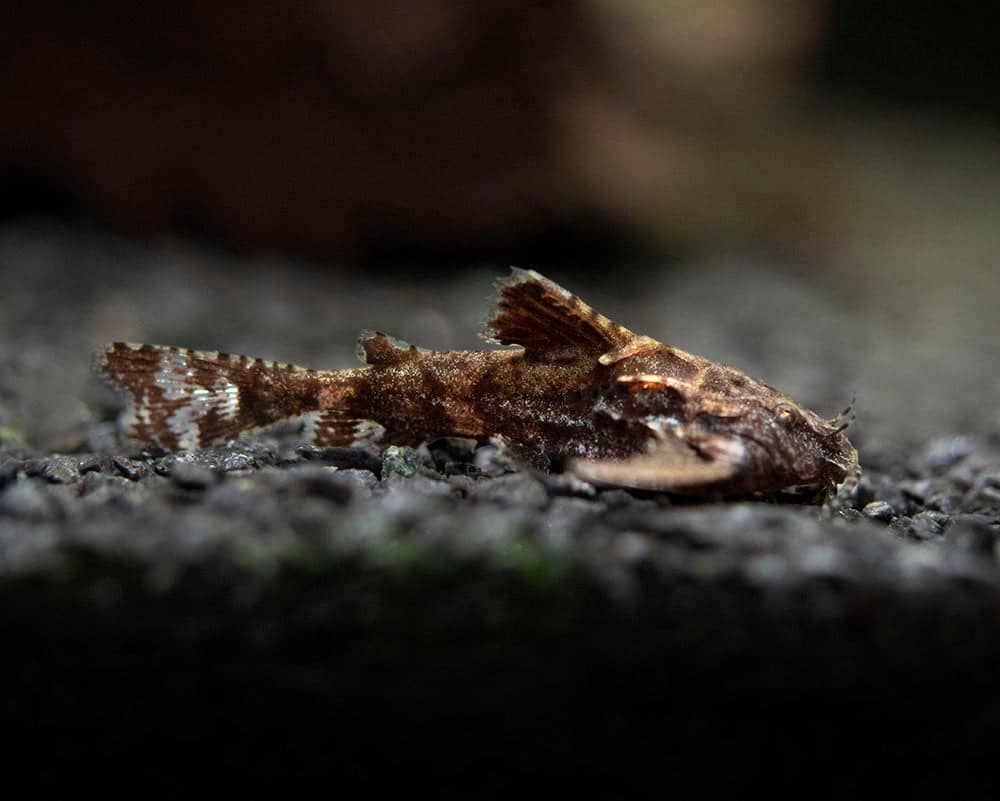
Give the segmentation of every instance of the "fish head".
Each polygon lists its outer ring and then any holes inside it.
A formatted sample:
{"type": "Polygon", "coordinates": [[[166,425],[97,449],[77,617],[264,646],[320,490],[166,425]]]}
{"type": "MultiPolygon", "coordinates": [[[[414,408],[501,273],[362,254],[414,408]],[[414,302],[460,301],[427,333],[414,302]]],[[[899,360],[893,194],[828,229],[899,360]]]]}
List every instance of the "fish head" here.
{"type": "Polygon", "coordinates": [[[858,473],[858,459],[856,450],[844,434],[847,411],[833,420],[824,419],[772,387],[736,369],[698,358],[669,347],[652,349],[621,365],[616,381],[627,390],[628,400],[622,410],[625,416],[646,421],[650,428],[666,435],[676,435],[708,458],[739,460],[739,470],[752,480],[746,483],[764,490],[801,485],[819,485],[830,491],[858,473]]]}
{"type": "Polygon", "coordinates": [[[779,401],[761,406],[758,416],[761,422],[760,428],[767,432],[762,438],[769,443],[775,460],[789,479],[789,484],[820,485],[832,489],[857,475],[859,469],[857,451],[844,433],[847,426],[840,417],[829,420],[783,396],[779,401]]]}

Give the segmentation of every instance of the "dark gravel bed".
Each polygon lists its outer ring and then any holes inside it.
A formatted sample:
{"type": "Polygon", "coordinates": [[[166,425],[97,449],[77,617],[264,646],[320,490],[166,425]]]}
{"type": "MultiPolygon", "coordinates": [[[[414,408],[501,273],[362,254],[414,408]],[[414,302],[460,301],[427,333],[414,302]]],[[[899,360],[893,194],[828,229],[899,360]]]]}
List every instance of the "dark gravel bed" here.
{"type": "MultiPolygon", "coordinates": [[[[783,303],[816,321],[761,351],[767,311],[745,312],[746,286],[786,286],[766,270],[752,273],[721,301],[735,330],[714,352],[833,412],[848,381],[859,393],[855,435],[865,473],[855,495],[837,512],[797,503],[794,495],[699,504],[659,494],[605,490],[513,469],[490,447],[455,439],[383,452],[304,447],[291,429],[189,454],[150,453],[121,446],[113,429],[114,401],[85,381],[85,355],[102,338],[142,338],[239,351],[240,329],[255,316],[270,323],[275,345],[265,356],[340,367],[315,332],[280,309],[313,303],[302,271],[266,272],[226,301],[236,318],[221,324],[217,307],[192,312],[190,290],[167,279],[164,251],[135,249],[89,234],[16,231],[0,238],[0,279],[18,289],[0,328],[0,580],[0,707],[18,745],[7,756],[48,766],[35,780],[66,783],[85,772],[132,773],[183,786],[192,765],[218,768],[235,784],[290,786],[302,778],[327,778],[332,786],[425,780],[458,793],[582,780],[620,790],[651,778],[663,788],[820,787],[845,791],[865,788],[873,766],[900,787],[951,787],[960,779],[988,777],[1000,726],[1000,448],[991,378],[955,391],[962,366],[945,362],[923,398],[910,394],[927,356],[867,339],[864,311],[831,312],[808,286],[782,290],[783,303]],[[61,259],[83,259],[88,279],[53,280],[61,259]],[[844,356],[845,341],[857,344],[865,360],[844,356]],[[148,269],[141,282],[121,264],[148,269]],[[831,344],[830,330],[854,332],[831,344]],[[79,301],[51,302],[60,291],[79,301]]],[[[705,272],[680,289],[677,320],[696,320],[692,310],[719,274],[705,272]]],[[[379,318],[405,319],[414,299],[403,292],[390,314],[391,285],[374,290],[379,318]]],[[[331,297],[335,330],[354,325],[353,301],[331,297]]],[[[481,313],[484,284],[448,289],[481,313]]],[[[444,339],[455,333],[437,318],[416,316],[416,327],[444,339]]],[[[983,349],[969,353],[971,375],[996,357],[983,349]]]]}
{"type": "Polygon", "coordinates": [[[677,780],[718,781],[688,760],[718,737],[738,770],[761,770],[783,754],[803,761],[774,778],[784,780],[835,762],[828,750],[850,735],[852,753],[975,758],[1000,725],[994,668],[1000,656],[995,629],[1000,619],[1000,449],[995,441],[950,437],[934,441],[906,463],[866,471],[855,506],[834,514],[777,500],[689,506],[664,496],[593,490],[510,470],[487,448],[451,440],[420,451],[397,449],[382,458],[347,449],[319,451],[274,439],[180,455],[105,453],[0,459],[0,624],[5,644],[3,708],[30,736],[55,742],[84,758],[133,751],[135,738],[210,746],[213,757],[247,775],[270,778],[327,764],[321,750],[335,746],[349,764],[367,764],[371,740],[394,752],[405,769],[478,775],[517,740],[520,769],[548,773],[570,770],[614,783],[621,765],[662,764],[677,780]],[[277,759],[268,749],[275,728],[294,756],[277,759]],[[946,740],[935,730],[942,721],[954,722],[946,740]],[[435,732],[432,747],[419,732],[435,732]]]}

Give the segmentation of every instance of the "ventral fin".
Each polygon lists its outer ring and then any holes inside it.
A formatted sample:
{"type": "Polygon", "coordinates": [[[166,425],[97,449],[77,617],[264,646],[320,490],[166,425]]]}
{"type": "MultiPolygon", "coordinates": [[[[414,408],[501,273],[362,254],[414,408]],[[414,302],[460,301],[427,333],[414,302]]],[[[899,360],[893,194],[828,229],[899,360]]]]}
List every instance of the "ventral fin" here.
{"type": "Polygon", "coordinates": [[[361,360],[370,365],[393,365],[417,360],[428,351],[380,332],[365,330],[360,336],[358,342],[358,355],[361,360]]]}
{"type": "Polygon", "coordinates": [[[570,292],[535,271],[512,268],[513,274],[497,283],[498,295],[495,310],[486,325],[485,338],[498,343],[522,345],[531,357],[539,359],[555,359],[584,354],[596,357],[606,353],[625,351],[638,340],[646,340],[600,314],[570,292]]]}
{"type": "Polygon", "coordinates": [[[683,493],[703,494],[707,488],[720,485],[733,477],[738,469],[737,463],[714,454],[706,458],[672,435],[660,438],[645,452],[623,459],[577,460],[570,465],[570,471],[580,479],[593,483],[645,490],[672,491],[683,493]]]}
{"type": "Polygon", "coordinates": [[[501,460],[518,467],[547,473],[551,466],[550,460],[541,447],[533,444],[516,442],[507,437],[500,435],[494,435],[490,437],[490,443],[496,447],[501,460]]]}
{"type": "Polygon", "coordinates": [[[373,445],[384,437],[385,428],[373,421],[347,417],[336,412],[328,411],[305,415],[305,437],[318,447],[344,447],[373,445]]]}

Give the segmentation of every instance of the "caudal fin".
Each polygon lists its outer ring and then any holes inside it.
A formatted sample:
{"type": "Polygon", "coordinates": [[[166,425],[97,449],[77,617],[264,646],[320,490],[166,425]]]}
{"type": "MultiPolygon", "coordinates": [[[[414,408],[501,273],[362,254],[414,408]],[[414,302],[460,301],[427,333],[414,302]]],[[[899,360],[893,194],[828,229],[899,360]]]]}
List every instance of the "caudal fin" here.
{"type": "Polygon", "coordinates": [[[154,443],[168,450],[188,450],[231,439],[243,432],[317,409],[320,380],[315,370],[222,353],[196,351],[173,347],[117,342],[108,345],[95,354],[94,369],[122,391],[127,404],[120,418],[124,432],[131,438],[144,443],[154,443]]]}

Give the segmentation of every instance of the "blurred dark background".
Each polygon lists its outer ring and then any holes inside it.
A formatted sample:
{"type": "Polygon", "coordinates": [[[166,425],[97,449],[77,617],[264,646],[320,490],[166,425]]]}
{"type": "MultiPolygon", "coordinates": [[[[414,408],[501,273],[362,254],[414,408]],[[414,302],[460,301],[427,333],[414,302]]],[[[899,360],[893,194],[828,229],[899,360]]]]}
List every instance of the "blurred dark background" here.
{"type": "Polygon", "coordinates": [[[983,5],[964,0],[946,6],[852,0],[721,0],[692,4],[564,0],[519,5],[493,0],[377,0],[364,4],[319,0],[284,3],[176,1],[133,4],[104,0],[88,4],[43,0],[8,8],[0,35],[0,212],[6,220],[32,214],[82,218],[130,235],[189,234],[239,250],[294,253],[322,260],[523,261],[597,264],[612,254],[705,252],[722,246],[817,249],[831,238],[844,239],[853,220],[886,199],[855,205],[873,171],[886,169],[888,182],[905,182],[906,166],[871,163],[887,152],[905,160],[919,144],[923,161],[940,164],[964,137],[995,167],[998,115],[996,29],[983,20],[983,5]]]}
{"type": "Polygon", "coordinates": [[[473,347],[492,279],[512,264],[543,269],[619,319],[668,342],[750,370],[831,415],[857,393],[861,420],[878,418],[885,439],[920,440],[934,430],[1000,428],[1000,325],[996,320],[1000,242],[1000,104],[992,85],[1000,59],[985,7],[963,0],[945,6],[852,0],[713,0],[701,3],[582,0],[519,4],[493,0],[410,0],[259,2],[39,2],[7,8],[0,34],[0,370],[0,423],[40,445],[92,418],[78,407],[90,349],[109,338],[166,341],[338,367],[353,363],[352,343],[358,327],[375,325],[429,347],[473,347]],[[929,375],[942,391],[926,392],[929,375]]]}
{"type": "Polygon", "coordinates": [[[908,104],[915,109],[930,107],[957,112],[976,112],[997,122],[1000,117],[1000,99],[994,78],[1000,63],[997,44],[996,10],[985,4],[962,0],[944,6],[895,0],[836,0],[829,5],[829,22],[820,60],[821,73],[829,87],[840,87],[863,93],[871,98],[896,104],[908,104]]]}
{"type": "Polygon", "coordinates": [[[283,784],[311,761],[340,786],[357,757],[375,780],[399,757],[409,780],[460,767],[447,742],[475,756],[462,791],[511,772],[510,752],[567,782],[566,764],[621,781],[626,767],[735,785],[870,786],[859,764],[896,781],[957,775],[970,754],[992,767],[1000,710],[995,688],[1000,414],[1000,119],[997,32],[986,3],[921,4],[896,0],[553,0],[529,3],[453,0],[149,0],[7,4],[0,18],[0,561],[1,709],[44,766],[31,780],[44,781],[59,763],[99,764],[103,783],[135,759],[191,786],[185,762],[164,756],[158,742],[190,743],[211,763],[221,749],[234,779],[272,772],[283,784]],[[103,341],[125,339],[228,351],[329,369],[354,365],[357,330],[374,327],[431,349],[478,347],[492,282],[512,264],[541,269],[629,328],[759,376],[823,415],[834,416],[856,395],[857,421],[849,431],[867,475],[867,500],[889,498],[899,515],[880,527],[861,514],[823,523],[811,507],[713,504],[678,518],[665,500],[617,494],[535,501],[432,493],[423,474],[341,508],[308,473],[268,467],[216,476],[203,492],[130,461],[112,463],[117,400],[89,374],[90,352],[103,341]],[[440,568],[435,549],[443,530],[459,555],[480,538],[528,555],[557,541],[602,587],[585,593],[572,580],[492,566],[440,568]],[[373,571],[340,559],[338,543],[366,541],[373,571]],[[465,725],[480,714],[490,719],[484,740],[465,725]],[[946,502],[974,520],[950,524],[946,502]],[[435,739],[435,718],[460,736],[435,739]]]}

